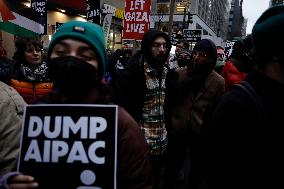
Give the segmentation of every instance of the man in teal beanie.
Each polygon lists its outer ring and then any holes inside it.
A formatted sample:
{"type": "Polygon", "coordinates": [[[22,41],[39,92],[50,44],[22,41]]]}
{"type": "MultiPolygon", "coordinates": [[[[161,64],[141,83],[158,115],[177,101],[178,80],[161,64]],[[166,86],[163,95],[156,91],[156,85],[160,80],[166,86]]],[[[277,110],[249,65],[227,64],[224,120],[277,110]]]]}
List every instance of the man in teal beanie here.
{"type": "Polygon", "coordinates": [[[106,56],[105,41],[105,37],[102,29],[99,25],[93,24],[89,22],[74,21],[70,21],[70,22],[63,24],[53,36],[48,49],[48,57],[50,57],[53,48],[60,40],[68,38],[78,39],[79,40],[85,42],[94,50],[98,57],[100,64],[99,72],[100,78],[102,77],[105,71],[106,63],[106,56]]]}
{"type": "MultiPolygon", "coordinates": [[[[76,21],[71,21],[62,25],[58,31],[54,35],[49,46],[48,53],[48,64],[50,77],[54,85],[53,91],[44,99],[40,103],[55,104],[98,104],[103,105],[110,104],[108,96],[108,91],[105,86],[101,81],[105,69],[106,57],[106,53],[104,41],[104,35],[100,26],[92,23],[76,21]]],[[[122,108],[118,106],[117,117],[117,173],[117,187],[123,189],[153,189],[152,167],[149,152],[149,147],[146,141],[138,123],[122,108]]],[[[10,172],[0,177],[0,188],[18,189],[23,188],[48,188],[43,182],[41,183],[33,177],[38,175],[27,176],[17,172],[10,172]]],[[[51,179],[50,183],[56,188],[56,184],[51,179]]],[[[94,169],[93,164],[89,164],[90,170],[94,169]]]]}

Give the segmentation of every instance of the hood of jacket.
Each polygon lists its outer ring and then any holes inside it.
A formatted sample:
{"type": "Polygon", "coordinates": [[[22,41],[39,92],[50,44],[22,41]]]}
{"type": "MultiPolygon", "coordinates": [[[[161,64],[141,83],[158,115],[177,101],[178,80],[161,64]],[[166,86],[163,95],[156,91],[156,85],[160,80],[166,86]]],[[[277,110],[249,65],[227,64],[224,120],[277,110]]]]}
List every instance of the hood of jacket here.
{"type": "Polygon", "coordinates": [[[141,44],[141,51],[144,56],[146,59],[149,58],[151,59],[152,57],[151,48],[152,44],[156,38],[161,36],[165,38],[166,40],[166,47],[167,45],[166,55],[168,58],[171,48],[171,43],[170,38],[166,33],[153,29],[149,29],[144,35],[141,44]]]}

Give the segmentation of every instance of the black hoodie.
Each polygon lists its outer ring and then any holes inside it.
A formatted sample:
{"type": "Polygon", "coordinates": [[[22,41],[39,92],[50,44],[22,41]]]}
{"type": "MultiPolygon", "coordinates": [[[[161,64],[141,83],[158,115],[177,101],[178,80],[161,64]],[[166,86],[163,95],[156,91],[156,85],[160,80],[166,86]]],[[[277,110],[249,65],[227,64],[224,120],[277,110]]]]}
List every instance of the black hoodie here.
{"type": "Polygon", "coordinates": [[[169,54],[171,49],[171,42],[169,37],[166,33],[153,29],[149,29],[148,32],[145,33],[142,40],[141,47],[141,51],[144,57],[147,58],[152,58],[151,47],[155,39],[160,36],[165,38],[166,40],[166,45],[167,49],[166,53],[166,57],[168,57],[169,54]]]}
{"type": "Polygon", "coordinates": [[[167,50],[165,54],[165,58],[168,58],[169,53],[171,49],[171,42],[169,36],[165,33],[152,29],[145,33],[143,39],[142,38],[141,50],[134,54],[130,60],[127,64],[122,77],[120,81],[115,84],[112,89],[112,97],[114,102],[120,105],[126,109],[132,116],[135,120],[139,122],[142,118],[143,107],[146,88],[145,80],[146,80],[144,72],[144,63],[145,61],[152,66],[156,62],[151,61],[152,57],[151,48],[152,44],[157,37],[161,36],[165,38],[166,42],[167,50]]]}

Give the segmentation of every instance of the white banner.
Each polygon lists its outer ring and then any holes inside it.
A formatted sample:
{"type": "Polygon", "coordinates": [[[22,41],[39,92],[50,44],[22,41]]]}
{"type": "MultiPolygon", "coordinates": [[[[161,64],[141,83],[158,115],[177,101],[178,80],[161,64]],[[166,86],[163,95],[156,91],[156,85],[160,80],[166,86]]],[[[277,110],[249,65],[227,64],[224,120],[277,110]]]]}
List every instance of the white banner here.
{"type": "Polygon", "coordinates": [[[104,17],[103,24],[103,28],[105,36],[105,37],[106,43],[109,35],[109,33],[112,20],[112,16],[113,16],[112,14],[108,14],[104,17]]]}

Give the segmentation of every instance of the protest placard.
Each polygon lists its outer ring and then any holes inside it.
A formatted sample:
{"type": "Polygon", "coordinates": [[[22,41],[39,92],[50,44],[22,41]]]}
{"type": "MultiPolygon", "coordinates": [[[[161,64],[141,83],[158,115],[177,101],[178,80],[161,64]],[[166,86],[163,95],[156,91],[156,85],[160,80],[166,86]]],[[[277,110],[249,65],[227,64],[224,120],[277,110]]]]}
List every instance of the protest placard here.
{"type": "Polygon", "coordinates": [[[25,108],[24,121],[22,130],[21,149],[18,164],[18,171],[28,175],[32,175],[39,184],[40,189],[60,188],[73,189],[82,189],[87,187],[94,189],[101,189],[116,188],[117,156],[117,106],[113,105],[30,105],[25,108]]]}

